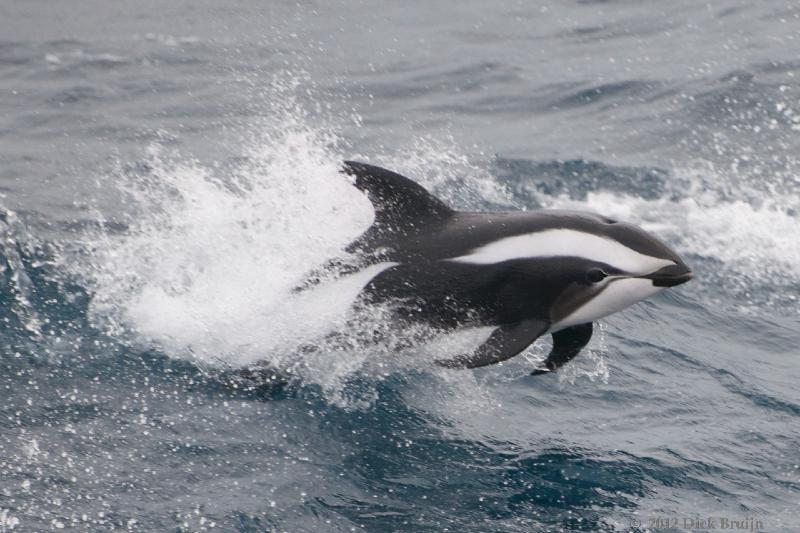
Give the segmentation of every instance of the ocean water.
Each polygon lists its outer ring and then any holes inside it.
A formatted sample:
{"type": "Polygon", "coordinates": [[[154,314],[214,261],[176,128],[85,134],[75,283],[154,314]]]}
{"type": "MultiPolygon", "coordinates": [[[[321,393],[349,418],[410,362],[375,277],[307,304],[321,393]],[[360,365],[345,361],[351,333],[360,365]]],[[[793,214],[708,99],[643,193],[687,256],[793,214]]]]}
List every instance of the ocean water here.
{"type": "Polygon", "coordinates": [[[442,532],[798,530],[800,525],[800,65],[800,6],[791,1],[715,1],[425,2],[104,2],[5,2],[0,11],[0,532],[41,531],[442,532]],[[588,349],[555,376],[527,375],[549,347],[546,339],[504,365],[470,371],[443,370],[402,347],[400,335],[371,350],[327,346],[321,339],[347,319],[342,303],[358,291],[357,283],[327,284],[299,295],[291,289],[368,227],[373,213],[366,199],[336,172],[343,158],[373,162],[411,176],[456,208],[480,210],[571,208],[597,212],[639,224],[669,242],[695,270],[695,280],[602,320],[588,349]],[[261,361],[287,370],[289,381],[271,383],[242,377],[241,370],[261,361]]]}

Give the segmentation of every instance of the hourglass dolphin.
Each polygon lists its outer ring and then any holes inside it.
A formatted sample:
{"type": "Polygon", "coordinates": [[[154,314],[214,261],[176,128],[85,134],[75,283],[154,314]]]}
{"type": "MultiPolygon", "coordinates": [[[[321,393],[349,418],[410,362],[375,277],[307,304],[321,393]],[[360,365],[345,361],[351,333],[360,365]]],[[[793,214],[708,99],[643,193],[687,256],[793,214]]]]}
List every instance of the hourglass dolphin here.
{"type": "Polygon", "coordinates": [[[376,166],[348,161],[342,170],[369,199],[375,210],[375,222],[347,249],[362,259],[359,269],[367,267],[375,274],[362,289],[358,300],[368,303],[392,302],[398,320],[426,323],[446,331],[481,326],[491,334],[473,351],[437,363],[449,367],[475,368],[500,362],[517,355],[544,334],[552,334],[553,348],[541,367],[532,374],[552,372],[576,356],[592,337],[592,322],[623,309],[666,288],[691,280],[693,274],[676,252],[654,236],[633,225],[590,213],[550,210],[506,212],[456,212],[409,178],[376,166]]]}

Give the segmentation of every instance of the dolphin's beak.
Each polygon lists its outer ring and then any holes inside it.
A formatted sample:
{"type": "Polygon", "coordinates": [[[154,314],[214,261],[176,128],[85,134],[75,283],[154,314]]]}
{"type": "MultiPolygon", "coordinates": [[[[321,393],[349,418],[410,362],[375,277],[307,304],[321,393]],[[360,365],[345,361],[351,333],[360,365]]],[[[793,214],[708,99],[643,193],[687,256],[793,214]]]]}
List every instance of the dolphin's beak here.
{"type": "Polygon", "coordinates": [[[691,280],[693,276],[691,269],[683,263],[679,263],[664,267],[641,278],[652,280],[653,285],[657,287],[673,287],[691,280]]]}

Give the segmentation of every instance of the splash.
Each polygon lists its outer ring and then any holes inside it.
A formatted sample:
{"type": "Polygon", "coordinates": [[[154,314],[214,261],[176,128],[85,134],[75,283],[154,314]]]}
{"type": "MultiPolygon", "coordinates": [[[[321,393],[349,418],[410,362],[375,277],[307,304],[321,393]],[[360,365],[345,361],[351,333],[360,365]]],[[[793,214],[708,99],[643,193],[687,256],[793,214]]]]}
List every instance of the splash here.
{"type": "MultiPolygon", "coordinates": [[[[372,212],[367,200],[337,171],[342,158],[334,149],[335,140],[325,129],[308,127],[295,101],[278,99],[274,111],[260,138],[245,149],[245,156],[224,167],[181,160],[179,154],[169,154],[159,147],[152,147],[145,161],[132,172],[119,171],[111,178],[127,199],[130,211],[122,217],[123,232],[104,229],[84,235],[81,246],[89,261],[77,267],[79,275],[93,293],[91,312],[95,320],[116,335],[160,348],[172,356],[192,358],[202,363],[239,366],[291,350],[299,343],[312,340],[341,317],[331,294],[317,291],[292,297],[292,290],[309,271],[331,257],[341,255],[345,246],[371,224],[372,212]]],[[[361,287],[337,287],[348,295],[361,287]]]]}

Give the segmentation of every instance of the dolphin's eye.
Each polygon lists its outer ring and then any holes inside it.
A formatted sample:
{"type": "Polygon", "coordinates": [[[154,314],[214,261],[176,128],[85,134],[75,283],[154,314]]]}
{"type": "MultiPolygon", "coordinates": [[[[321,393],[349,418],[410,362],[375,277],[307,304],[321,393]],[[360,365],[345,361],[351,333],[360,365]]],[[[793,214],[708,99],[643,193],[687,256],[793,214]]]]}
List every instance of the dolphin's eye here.
{"type": "Polygon", "coordinates": [[[601,281],[607,277],[607,275],[602,269],[594,268],[587,271],[586,276],[587,281],[593,283],[597,283],[601,281]]]}

